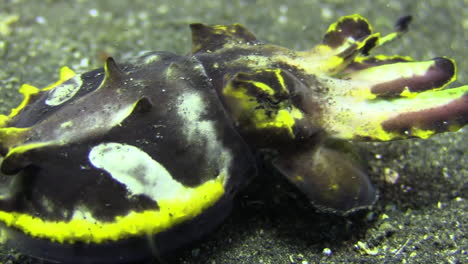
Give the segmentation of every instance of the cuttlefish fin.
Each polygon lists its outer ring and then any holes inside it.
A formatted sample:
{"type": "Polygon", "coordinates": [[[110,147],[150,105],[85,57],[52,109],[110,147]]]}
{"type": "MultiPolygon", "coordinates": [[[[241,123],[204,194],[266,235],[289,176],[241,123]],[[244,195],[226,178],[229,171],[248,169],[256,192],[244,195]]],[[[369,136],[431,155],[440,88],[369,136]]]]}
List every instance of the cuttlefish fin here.
{"type": "Polygon", "coordinates": [[[347,214],[356,210],[367,208],[373,205],[377,198],[377,194],[368,177],[360,167],[359,163],[351,154],[339,149],[321,144],[321,145],[281,155],[277,159],[273,161],[273,165],[308,197],[313,205],[319,209],[330,212],[342,214],[347,214]]]}

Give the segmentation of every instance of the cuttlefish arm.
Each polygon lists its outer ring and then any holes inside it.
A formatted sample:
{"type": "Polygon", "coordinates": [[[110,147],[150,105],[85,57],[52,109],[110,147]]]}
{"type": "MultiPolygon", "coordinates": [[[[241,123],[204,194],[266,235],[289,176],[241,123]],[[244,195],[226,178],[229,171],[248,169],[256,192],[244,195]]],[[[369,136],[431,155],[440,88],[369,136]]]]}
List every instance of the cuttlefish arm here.
{"type": "Polygon", "coordinates": [[[381,38],[378,33],[373,33],[371,27],[365,19],[357,15],[353,15],[341,19],[329,28],[322,43],[312,50],[322,51],[321,56],[329,67],[321,69],[328,74],[324,79],[331,83],[329,91],[322,105],[321,125],[331,136],[337,138],[370,141],[384,141],[414,137],[427,138],[437,133],[456,131],[468,123],[468,86],[453,88],[447,86],[456,79],[457,69],[454,59],[439,57],[425,61],[417,61],[405,56],[389,56],[381,55],[367,56],[371,49],[390,42],[400,37],[406,29],[408,19],[399,20],[397,31],[381,38]]]}
{"type": "Polygon", "coordinates": [[[396,27],[397,31],[383,37],[373,31],[366,19],[358,15],[350,15],[342,18],[330,27],[322,43],[310,50],[301,52],[304,71],[314,75],[325,88],[314,93],[312,85],[309,101],[304,108],[307,113],[307,104],[311,110],[308,115],[315,125],[323,129],[323,135],[316,138],[312,144],[300,144],[280,153],[274,163],[275,167],[308,196],[312,203],[320,208],[339,213],[347,213],[372,205],[377,198],[377,193],[357,159],[340,146],[325,144],[331,139],[346,145],[348,140],[359,141],[386,141],[410,138],[427,138],[437,133],[457,131],[468,123],[468,85],[448,89],[448,85],[456,79],[457,69],[454,59],[440,57],[425,61],[418,61],[406,56],[368,55],[372,49],[397,39],[407,30],[409,16],[399,20],[396,27]]]}

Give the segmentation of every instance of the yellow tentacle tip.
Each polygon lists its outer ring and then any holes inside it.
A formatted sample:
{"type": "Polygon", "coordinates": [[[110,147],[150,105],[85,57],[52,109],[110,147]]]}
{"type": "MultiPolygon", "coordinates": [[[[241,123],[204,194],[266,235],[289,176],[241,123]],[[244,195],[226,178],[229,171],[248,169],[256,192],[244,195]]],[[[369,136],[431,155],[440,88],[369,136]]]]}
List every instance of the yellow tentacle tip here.
{"type": "Polygon", "coordinates": [[[10,118],[16,116],[30,101],[32,96],[38,94],[40,91],[40,89],[34,86],[28,84],[24,84],[19,88],[19,92],[23,95],[23,100],[20,104],[20,105],[15,108],[12,109],[9,116],[7,117],[10,118]]]}
{"type": "Polygon", "coordinates": [[[64,81],[70,79],[76,75],[76,74],[73,70],[66,66],[65,66],[60,69],[60,75],[59,80],[64,81]]]}
{"type": "Polygon", "coordinates": [[[0,115],[0,128],[2,128],[6,127],[9,117],[5,115],[0,115]]]}

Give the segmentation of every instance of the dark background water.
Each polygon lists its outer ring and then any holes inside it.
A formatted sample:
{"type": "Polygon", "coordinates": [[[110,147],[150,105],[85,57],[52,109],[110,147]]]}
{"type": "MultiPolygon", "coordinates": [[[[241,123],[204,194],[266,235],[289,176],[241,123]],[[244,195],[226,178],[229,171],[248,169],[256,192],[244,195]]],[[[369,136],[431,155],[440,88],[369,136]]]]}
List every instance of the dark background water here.
{"type": "MultiPolygon", "coordinates": [[[[201,0],[197,1],[168,0],[160,1],[135,0],[74,1],[56,0],[40,1],[0,0],[0,109],[2,113],[17,105],[21,98],[16,91],[23,82],[42,87],[57,80],[59,67],[66,65],[79,72],[101,66],[103,57],[110,54],[119,61],[143,50],[164,50],[185,54],[190,51],[189,22],[201,22],[211,24],[242,23],[263,40],[295,49],[307,49],[319,42],[328,25],[343,15],[358,13],[368,18],[376,30],[384,34],[392,31],[395,20],[401,16],[411,14],[414,18],[408,34],[398,42],[380,49],[379,53],[408,55],[421,60],[441,56],[448,56],[456,59],[459,65],[458,80],[453,86],[468,83],[468,0],[392,1],[377,0],[345,1],[268,1],[264,0],[226,1],[201,0]]],[[[468,159],[466,154],[468,129],[461,132],[436,136],[429,140],[411,140],[388,143],[359,144],[367,163],[370,176],[381,192],[381,198],[373,210],[345,218],[317,213],[294,187],[277,175],[261,176],[239,195],[232,216],[215,232],[189,249],[179,252],[175,259],[179,263],[405,263],[461,263],[468,261],[467,206],[468,159]],[[395,184],[387,183],[385,177],[399,175],[395,184]],[[331,255],[323,254],[325,248],[331,249],[331,255]]],[[[29,260],[5,250],[0,256],[11,263],[25,263],[29,260]]]]}

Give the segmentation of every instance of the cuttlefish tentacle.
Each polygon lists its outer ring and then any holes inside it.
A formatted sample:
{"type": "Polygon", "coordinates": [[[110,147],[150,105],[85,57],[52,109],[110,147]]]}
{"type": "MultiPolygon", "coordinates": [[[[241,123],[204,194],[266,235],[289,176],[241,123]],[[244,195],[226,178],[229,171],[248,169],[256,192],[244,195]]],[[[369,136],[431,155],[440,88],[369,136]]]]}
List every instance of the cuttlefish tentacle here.
{"type": "Polygon", "coordinates": [[[456,80],[457,68],[454,60],[444,57],[439,57],[425,61],[416,61],[410,57],[404,56],[368,55],[371,50],[400,38],[407,30],[410,17],[404,17],[397,22],[396,31],[385,36],[381,37],[379,33],[374,33],[372,27],[365,18],[358,15],[344,16],[337,22],[331,25],[324,37],[323,42],[311,50],[302,53],[308,60],[321,65],[318,69],[325,83],[329,83],[327,95],[312,99],[322,110],[319,116],[315,115],[313,119],[332,137],[344,139],[384,141],[414,137],[427,138],[436,133],[456,131],[468,123],[468,86],[448,89],[448,85],[456,80]]]}

